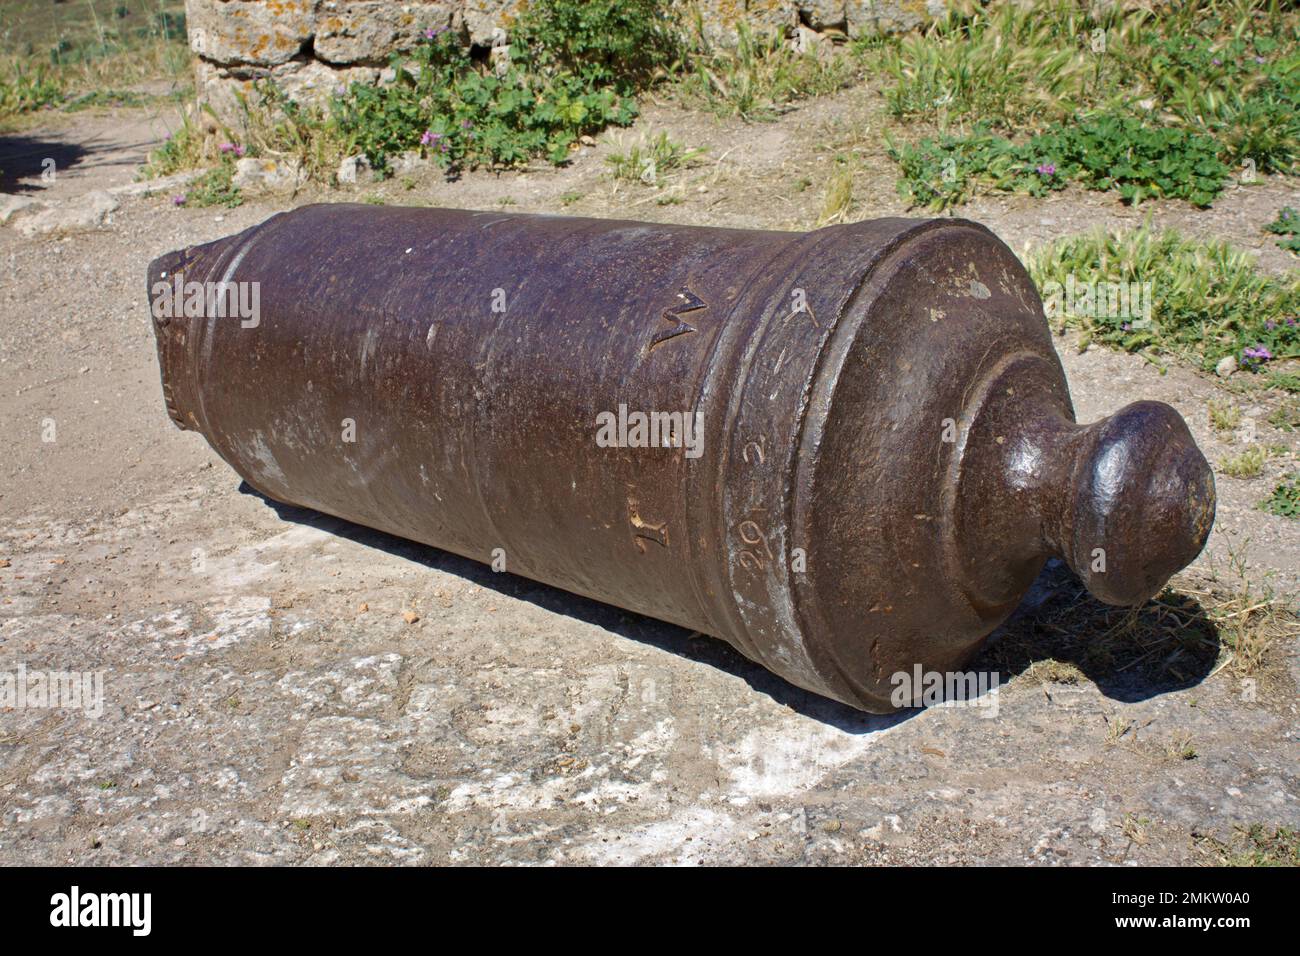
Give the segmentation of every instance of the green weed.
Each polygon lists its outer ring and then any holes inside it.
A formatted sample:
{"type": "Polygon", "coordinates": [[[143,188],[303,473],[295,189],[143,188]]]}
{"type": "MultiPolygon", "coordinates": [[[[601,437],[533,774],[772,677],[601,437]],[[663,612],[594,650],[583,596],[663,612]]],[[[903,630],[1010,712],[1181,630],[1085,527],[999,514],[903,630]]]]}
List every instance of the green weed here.
{"type": "Polygon", "coordinates": [[[651,185],[662,185],[665,174],[689,166],[704,155],[704,150],[691,148],[671,139],[665,131],[654,135],[643,135],[625,147],[620,142],[615,141],[620,148],[606,156],[605,161],[614,179],[651,185]]]}
{"type": "Polygon", "coordinates": [[[1222,189],[1231,170],[1217,158],[1214,140],[1182,130],[1146,126],[1130,116],[1099,115],[1072,124],[1056,124],[1018,145],[981,123],[972,134],[925,139],[914,145],[889,143],[889,154],[899,163],[902,173],[898,192],[914,204],[938,210],[966,201],[979,190],[1014,191],[1040,196],[1074,182],[1094,190],[1116,190],[1128,204],[1155,197],[1183,198],[1199,206],[1207,206],[1222,189]]]}
{"type": "MultiPolygon", "coordinates": [[[[1222,241],[1189,239],[1172,230],[1157,232],[1146,226],[1120,232],[1101,232],[1063,238],[1033,252],[1027,265],[1057,323],[1077,327],[1095,340],[1119,349],[1184,356],[1208,372],[1225,356],[1235,356],[1247,372],[1264,373],[1276,362],[1300,356],[1300,273],[1277,276],[1260,270],[1254,257],[1222,241]],[[1150,283],[1150,315],[1136,321],[1132,315],[1114,314],[1095,301],[1066,302],[1059,292],[1068,283],[1084,287],[1093,281],[1125,285],[1150,283]]],[[[1268,384],[1293,390],[1297,387],[1284,375],[1274,376],[1268,384]]]]}
{"type": "Polygon", "coordinates": [[[1277,516],[1289,518],[1300,518],[1300,473],[1291,473],[1284,478],[1274,489],[1271,495],[1259,503],[1260,509],[1277,516]]]}
{"type": "Polygon", "coordinates": [[[1279,212],[1277,218],[1264,228],[1269,232],[1282,237],[1276,243],[1280,248],[1295,253],[1300,253],[1300,214],[1294,207],[1284,207],[1279,212]]]}
{"type": "Polygon", "coordinates": [[[1234,455],[1229,456],[1220,461],[1218,471],[1227,477],[1238,478],[1252,478],[1257,477],[1261,474],[1268,455],[1267,449],[1259,444],[1252,444],[1242,451],[1234,455]]]}
{"type": "Polygon", "coordinates": [[[854,80],[858,72],[857,61],[851,55],[796,51],[778,32],[757,33],[742,21],[738,25],[737,43],[732,47],[710,44],[699,25],[685,58],[685,75],[678,85],[678,91],[685,102],[721,115],[734,115],[750,121],[770,120],[787,111],[799,100],[836,91],[854,80]]]}
{"type": "Polygon", "coordinates": [[[662,5],[645,0],[623,5],[610,0],[583,3],[578,0],[535,0],[515,24],[508,65],[493,71],[478,65],[451,34],[432,32],[413,52],[414,64],[409,68],[400,56],[391,61],[398,77],[393,84],[377,87],[357,83],[334,102],[334,119],[343,135],[356,144],[376,171],[385,172],[390,156],[418,148],[449,172],[473,166],[519,166],[537,155],[563,164],[579,137],[612,125],[627,126],[637,114],[634,92],[670,55],[671,47],[662,5]]]}

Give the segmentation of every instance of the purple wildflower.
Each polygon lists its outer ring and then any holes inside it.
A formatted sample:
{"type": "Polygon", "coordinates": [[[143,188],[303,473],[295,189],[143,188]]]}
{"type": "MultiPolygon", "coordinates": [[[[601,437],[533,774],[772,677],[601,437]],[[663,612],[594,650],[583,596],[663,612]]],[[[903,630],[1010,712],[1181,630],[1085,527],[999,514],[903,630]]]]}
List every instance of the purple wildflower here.
{"type": "Polygon", "coordinates": [[[1222,65],[1222,61],[1218,58],[1212,59],[1212,64],[1216,66],[1222,65]]]}
{"type": "Polygon", "coordinates": [[[1265,325],[1266,330],[1272,330],[1276,328],[1277,324],[1274,320],[1266,320],[1265,325]]]}
{"type": "Polygon", "coordinates": [[[224,142],[219,144],[218,148],[221,153],[227,153],[235,150],[235,144],[228,142],[224,142]]]}
{"type": "Polygon", "coordinates": [[[425,30],[424,35],[425,38],[430,40],[434,39],[443,33],[447,31],[448,27],[442,27],[438,28],[430,28],[425,30]]]}
{"type": "Polygon", "coordinates": [[[1052,163],[1046,163],[1038,166],[1036,171],[1040,175],[1046,177],[1050,177],[1056,174],[1056,166],[1052,163]]]}
{"type": "Polygon", "coordinates": [[[1272,359],[1273,357],[1269,349],[1263,345],[1248,347],[1243,350],[1243,364],[1250,366],[1257,364],[1261,364],[1272,359]]]}
{"type": "Polygon", "coordinates": [[[187,200],[187,196],[183,194],[178,195],[174,195],[171,200],[174,206],[181,206],[185,204],[187,200]]]}
{"type": "Polygon", "coordinates": [[[442,137],[441,134],[435,133],[430,130],[426,130],[422,135],[420,139],[421,146],[428,146],[436,144],[442,137]]]}

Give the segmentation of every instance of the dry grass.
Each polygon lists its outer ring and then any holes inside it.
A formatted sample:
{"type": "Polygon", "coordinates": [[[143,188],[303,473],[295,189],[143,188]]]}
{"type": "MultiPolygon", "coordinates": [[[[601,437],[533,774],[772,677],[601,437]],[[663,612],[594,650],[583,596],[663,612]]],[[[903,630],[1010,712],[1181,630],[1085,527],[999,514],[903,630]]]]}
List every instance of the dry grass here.
{"type": "Polygon", "coordinates": [[[827,185],[820,214],[817,223],[818,228],[846,220],[852,205],[853,187],[853,176],[851,168],[843,167],[834,172],[827,185]]]}
{"type": "Polygon", "coordinates": [[[40,0],[7,0],[5,22],[0,29],[0,117],[7,125],[24,124],[23,116],[46,107],[118,95],[146,81],[168,81],[172,94],[183,95],[192,87],[188,42],[184,28],[183,4],[175,0],[92,0],[63,4],[40,0]]]}
{"type": "Polygon", "coordinates": [[[1217,471],[1226,477],[1243,479],[1257,477],[1262,473],[1264,465],[1268,457],[1268,449],[1261,444],[1253,444],[1239,452],[1221,459],[1217,471]]]}
{"type": "Polygon", "coordinates": [[[1200,852],[1208,865],[1240,867],[1300,866],[1300,832],[1284,827],[1269,828],[1259,823],[1248,826],[1236,826],[1226,841],[1209,834],[1192,832],[1193,847],[1200,852]]]}
{"type": "Polygon", "coordinates": [[[1105,737],[1105,745],[1110,746],[1118,746],[1134,728],[1133,722],[1123,717],[1117,715],[1113,717],[1106,716],[1107,731],[1105,737]]]}
{"type": "Polygon", "coordinates": [[[1252,582],[1245,554],[1248,542],[1236,547],[1229,546],[1226,571],[1216,578],[1216,586],[1206,591],[1187,591],[1193,595],[1203,597],[1209,605],[1209,618],[1217,629],[1222,651],[1213,673],[1226,671],[1242,679],[1262,676],[1276,662],[1274,651],[1279,642],[1294,638],[1300,626],[1292,606],[1275,595],[1271,588],[1262,587],[1252,582]]]}
{"type": "MultiPolygon", "coordinates": [[[[1091,679],[1110,696],[1127,697],[1190,687],[1222,675],[1240,680],[1252,679],[1262,694],[1286,678],[1281,654],[1275,653],[1281,642],[1295,637],[1300,625],[1287,603],[1257,581],[1248,567],[1243,546],[1230,546],[1226,567],[1219,568],[1205,588],[1170,587],[1139,609],[1116,608],[1096,602],[1062,566],[1052,570],[1054,594],[1035,612],[1014,619],[1003,627],[1000,639],[985,651],[978,667],[1021,676],[1034,685],[1073,685],[1091,679]]],[[[1115,743],[1132,728],[1111,723],[1107,742],[1115,743]]]]}
{"type": "Polygon", "coordinates": [[[1235,430],[1241,420],[1241,411],[1237,406],[1226,400],[1211,399],[1207,404],[1211,427],[1218,433],[1229,433],[1235,430]]]}
{"type": "Polygon", "coordinates": [[[1147,818],[1140,817],[1133,813],[1127,813],[1124,818],[1121,825],[1121,829],[1124,835],[1131,843],[1140,847],[1148,843],[1147,830],[1151,821],[1147,818]]]}

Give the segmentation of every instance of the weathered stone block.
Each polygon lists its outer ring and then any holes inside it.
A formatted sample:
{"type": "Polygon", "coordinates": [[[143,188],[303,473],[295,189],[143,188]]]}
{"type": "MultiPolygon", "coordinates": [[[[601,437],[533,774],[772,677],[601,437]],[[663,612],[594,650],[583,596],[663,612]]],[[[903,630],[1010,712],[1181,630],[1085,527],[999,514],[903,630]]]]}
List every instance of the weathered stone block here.
{"type": "Polygon", "coordinates": [[[298,102],[319,105],[324,104],[331,95],[341,92],[354,82],[373,85],[380,72],[378,68],[370,66],[333,67],[318,60],[304,58],[291,61],[271,70],[270,79],[292,99],[298,102]]]}
{"type": "Polygon", "coordinates": [[[462,21],[469,40],[472,44],[480,46],[492,46],[494,29],[503,27],[508,30],[519,4],[518,0],[469,0],[462,4],[462,21]]]}
{"type": "Polygon", "coordinates": [[[196,89],[201,100],[209,104],[217,115],[229,124],[237,126],[242,118],[242,110],[238,101],[241,96],[252,106],[259,102],[255,85],[260,80],[270,80],[296,102],[309,105],[324,105],[332,94],[340,93],[353,82],[372,84],[377,83],[381,70],[367,66],[334,67],[316,60],[301,57],[273,67],[235,66],[220,66],[200,60],[195,65],[196,89]]]}
{"type": "Polygon", "coordinates": [[[218,64],[238,64],[273,65],[285,62],[299,54],[313,33],[312,0],[187,0],[187,17],[191,49],[205,59],[218,64]]]}
{"type": "Polygon", "coordinates": [[[765,33],[775,30],[789,33],[798,25],[800,4],[794,0],[703,0],[697,5],[705,35],[711,41],[726,44],[734,43],[740,23],[745,22],[755,33],[765,33]]]}
{"type": "Polygon", "coordinates": [[[20,220],[17,225],[19,232],[26,237],[56,233],[72,232],[95,228],[104,224],[108,216],[120,206],[119,200],[105,190],[93,190],[61,203],[55,203],[42,210],[20,220]]]}
{"type": "Polygon", "coordinates": [[[800,0],[798,6],[801,22],[818,31],[833,29],[844,30],[847,22],[847,0],[800,0]]]}
{"type": "Polygon", "coordinates": [[[943,0],[846,0],[846,23],[851,37],[881,33],[894,33],[907,32],[944,16],[948,5],[943,0]]]}
{"type": "Polygon", "coordinates": [[[291,189],[299,183],[301,172],[294,161],[269,158],[257,158],[247,157],[237,160],[235,173],[232,178],[233,185],[240,189],[253,192],[266,191],[271,192],[291,189]]]}
{"type": "Polygon", "coordinates": [[[440,3],[395,3],[390,0],[362,0],[356,3],[345,0],[317,0],[315,11],[315,29],[314,52],[319,59],[335,64],[381,64],[394,52],[414,47],[427,30],[451,28],[453,13],[451,6],[440,3]]]}

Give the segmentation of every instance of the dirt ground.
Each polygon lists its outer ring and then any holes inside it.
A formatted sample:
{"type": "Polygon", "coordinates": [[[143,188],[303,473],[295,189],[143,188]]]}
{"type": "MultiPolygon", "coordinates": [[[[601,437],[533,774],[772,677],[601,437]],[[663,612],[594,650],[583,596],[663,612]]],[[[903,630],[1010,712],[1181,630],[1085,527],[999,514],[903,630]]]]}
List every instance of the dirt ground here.
{"type": "MultiPolygon", "coordinates": [[[[811,229],[836,153],[860,152],[853,218],[906,214],[880,143],[871,91],[858,88],[806,104],[772,124],[746,125],[654,103],[626,138],[653,128],[709,153],[662,190],[605,178],[606,141],[582,151],[570,166],[446,181],[429,171],[379,184],[256,199],[230,210],[175,207],[167,196],[127,196],[101,228],[31,238],[0,227],[0,470],[0,671],[103,671],[103,715],[30,708],[0,712],[0,863],[999,863],[1096,864],[1217,862],[1249,825],[1299,827],[1295,637],[1278,639],[1254,684],[1225,661],[1180,684],[1095,672],[1056,681],[1036,666],[1005,675],[993,709],[944,708],[873,718],[792,688],[717,642],[331,518],[274,504],[248,491],[198,435],[175,430],[164,411],[145,292],[145,265],[159,253],[233,233],[300,202],[369,200],[767,228],[811,229]]],[[[1163,371],[1140,358],[1058,340],[1081,421],[1093,420],[1141,397],[1167,401],[1183,414],[1213,464],[1242,447],[1209,427],[1208,400],[1236,403],[1275,450],[1259,479],[1218,478],[1219,516],[1209,548],[1175,583],[1193,601],[1235,580],[1231,562],[1244,554],[1251,583],[1294,599],[1300,584],[1300,524],[1254,507],[1296,463],[1300,436],[1266,423],[1279,400],[1175,365],[1163,371]]],[[[1274,271],[1297,267],[1260,229],[1284,205],[1300,206],[1297,181],[1272,179],[1230,189],[1209,212],[1171,201],[1129,209],[1107,194],[979,199],[960,213],[989,225],[1015,250],[1070,232],[1153,220],[1245,246],[1274,271]]],[[[62,201],[133,180],[136,164],[174,119],[158,112],[123,110],[47,118],[21,135],[31,156],[64,156],[53,184],[32,169],[24,190],[62,201]]],[[[1068,585],[1051,571],[1019,612],[1020,626],[1059,608],[1068,585]]],[[[1103,637],[1082,624],[1069,635],[1080,647],[1103,637]]]]}

